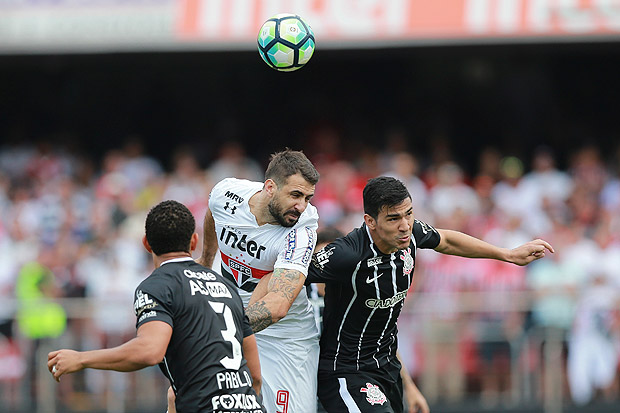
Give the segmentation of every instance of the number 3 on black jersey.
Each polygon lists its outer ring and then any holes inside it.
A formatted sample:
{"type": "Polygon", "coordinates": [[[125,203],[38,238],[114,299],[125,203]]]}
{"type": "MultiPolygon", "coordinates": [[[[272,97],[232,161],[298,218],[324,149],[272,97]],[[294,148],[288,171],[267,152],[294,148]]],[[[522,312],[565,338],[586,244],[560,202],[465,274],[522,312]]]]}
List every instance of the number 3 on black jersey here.
{"type": "Polygon", "coordinates": [[[225,340],[231,343],[232,347],[232,358],[228,357],[221,358],[220,362],[225,368],[233,370],[238,370],[240,367],[242,359],[242,354],[241,345],[235,335],[237,331],[230,308],[222,302],[215,302],[209,301],[209,303],[215,312],[219,314],[223,314],[224,320],[227,328],[220,332],[225,340]]]}

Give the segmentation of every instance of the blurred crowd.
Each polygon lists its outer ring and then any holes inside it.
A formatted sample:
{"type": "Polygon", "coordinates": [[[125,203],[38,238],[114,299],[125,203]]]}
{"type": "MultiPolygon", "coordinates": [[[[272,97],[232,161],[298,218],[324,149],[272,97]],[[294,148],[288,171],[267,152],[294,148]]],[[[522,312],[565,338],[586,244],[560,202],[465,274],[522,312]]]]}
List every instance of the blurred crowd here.
{"type": "MultiPolygon", "coordinates": [[[[362,189],[367,179],[381,174],[399,177],[411,191],[415,217],[437,227],[459,230],[509,249],[534,238],[545,238],[557,251],[527,267],[420,252],[410,299],[399,324],[401,350],[410,370],[431,402],[443,398],[458,401],[473,391],[489,406],[508,401],[515,361],[526,373],[540,367],[549,343],[558,342],[566,397],[580,405],[599,399],[618,400],[620,340],[620,153],[603,153],[594,145],[574,150],[567,159],[559,160],[551,147],[532,148],[525,158],[489,147],[479,154],[476,170],[466,170],[449,148],[437,148],[431,153],[416,153],[405,137],[390,137],[381,148],[362,146],[347,150],[332,130],[324,130],[304,150],[321,174],[312,203],[320,210],[320,227],[336,227],[346,233],[362,223],[362,189]]],[[[47,143],[0,147],[0,384],[18,383],[28,374],[30,358],[22,343],[65,337],[74,349],[117,345],[135,333],[131,303],[134,287],[151,272],[151,263],[141,244],[144,218],[150,207],[163,199],[174,199],[187,205],[196,217],[199,232],[212,185],[228,176],[262,181],[266,159],[253,159],[239,142],[221,143],[209,165],[202,165],[191,147],[176,146],[167,165],[148,155],[140,139],[134,138],[96,160],[47,143]],[[66,298],[89,298],[93,303],[90,314],[75,315],[59,304],[66,298]]],[[[85,385],[93,391],[106,385],[101,373],[89,372],[85,385]]],[[[531,383],[534,392],[543,391],[546,383],[531,383]]],[[[0,394],[9,403],[12,392],[0,394]]]]}

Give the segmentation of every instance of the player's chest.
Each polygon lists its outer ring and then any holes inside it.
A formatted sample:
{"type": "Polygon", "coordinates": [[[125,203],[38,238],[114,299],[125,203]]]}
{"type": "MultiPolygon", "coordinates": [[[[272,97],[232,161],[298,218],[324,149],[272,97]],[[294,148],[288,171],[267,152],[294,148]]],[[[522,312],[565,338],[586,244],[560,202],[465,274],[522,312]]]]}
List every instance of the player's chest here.
{"type": "Polygon", "coordinates": [[[381,295],[386,295],[395,294],[401,291],[408,290],[413,280],[414,260],[409,253],[402,254],[400,251],[394,254],[368,258],[360,262],[359,269],[356,278],[356,282],[357,288],[368,294],[381,295]]]}
{"type": "Polygon", "coordinates": [[[231,225],[216,225],[216,234],[218,238],[218,244],[220,251],[230,257],[244,262],[250,265],[258,264],[271,265],[275,262],[283,239],[285,234],[278,231],[266,231],[261,228],[250,228],[238,227],[231,225]]]}

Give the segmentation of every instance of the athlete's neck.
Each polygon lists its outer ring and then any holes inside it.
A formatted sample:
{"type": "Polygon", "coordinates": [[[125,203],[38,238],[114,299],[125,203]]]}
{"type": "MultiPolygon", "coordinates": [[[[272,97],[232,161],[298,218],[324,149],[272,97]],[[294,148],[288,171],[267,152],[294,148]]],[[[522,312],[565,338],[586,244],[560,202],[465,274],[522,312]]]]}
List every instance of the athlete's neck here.
{"type": "Polygon", "coordinates": [[[155,266],[155,268],[159,268],[163,262],[177,258],[183,258],[190,257],[191,259],[191,254],[188,252],[184,252],[180,251],[182,252],[173,252],[165,253],[161,255],[152,254],[153,260],[153,262],[155,266]]]}
{"type": "Polygon", "coordinates": [[[248,202],[250,209],[250,211],[255,217],[258,225],[261,226],[268,223],[276,225],[278,224],[277,220],[273,217],[269,211],[269,205],[270,199],[268,195],[265,190],[261,190],[253,195],[248,202]]]}

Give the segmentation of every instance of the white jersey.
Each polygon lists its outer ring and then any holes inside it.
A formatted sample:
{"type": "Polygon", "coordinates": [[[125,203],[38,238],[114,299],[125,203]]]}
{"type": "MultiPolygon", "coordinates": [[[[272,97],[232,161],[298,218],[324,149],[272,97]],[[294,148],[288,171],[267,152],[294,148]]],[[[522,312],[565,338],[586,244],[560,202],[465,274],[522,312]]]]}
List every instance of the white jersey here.
{"type": "MultiPolygon", "coordinates": [[[[316,232],[318,225],[318,214],[316,208],[309,204],[293,228],[270,224],[258,225],[255,217],[250,210],[249,201],[252,196],[263,189],[263,183],[231,178],[226,178],[218,183],[210,192],[209,207],[215,222],[215,229],[222,260],[221,269],[223,275],[237,284],[241,296],[246,306],[257,283],[265,275],[277,268],[297,270],[306,275],[316,241],[316,232]]],[[[318,337],[318,333],[312,309],[304,287],[284,318],[258,333],[257,337],[261,335],[302,339],[318,337]]]]}

